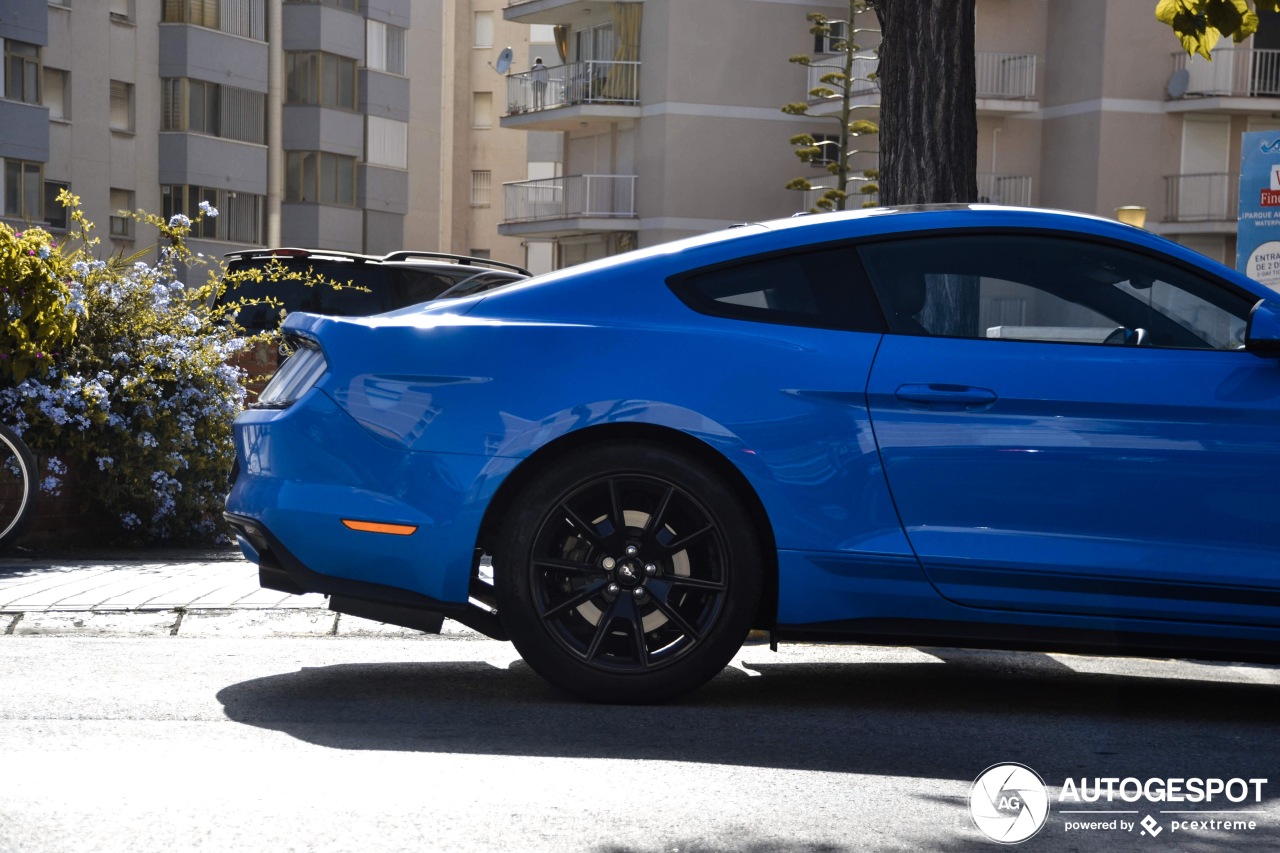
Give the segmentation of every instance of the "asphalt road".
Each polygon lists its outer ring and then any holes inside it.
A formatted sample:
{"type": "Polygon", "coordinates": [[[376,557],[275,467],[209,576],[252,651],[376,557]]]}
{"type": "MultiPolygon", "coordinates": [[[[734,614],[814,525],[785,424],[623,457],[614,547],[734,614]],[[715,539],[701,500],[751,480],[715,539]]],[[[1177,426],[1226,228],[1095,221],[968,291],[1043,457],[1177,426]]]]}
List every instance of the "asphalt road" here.
{"type": "Polygon", "coordinates": [[[1034,851],[1100,850],[1259,851],[1280,849],[1280,671],[1274,668],[1021,654],[818,646],[750,647],[713,683],[679,704],[639,708],[579,704],[548,687],[525,667],[507,644],[473,638],[236,638],[25,636],[0,636],[0,851],[538,851],[617,853],[913,851],[999,850],[974,827],[968,800],[975,777],[995,762],[1021,762],[1041,774],[1054,801],[1042,831],[1014,849],[1034,851]],[[1159,836],[1103,829],[1068,832],[1057,795],[1067,777],[1268,778],[1263,803],[1213,803],[1257,824],[1254,830],[1175,831],[1157,804],[1137,806],[1163,822],[1159,836]]]}

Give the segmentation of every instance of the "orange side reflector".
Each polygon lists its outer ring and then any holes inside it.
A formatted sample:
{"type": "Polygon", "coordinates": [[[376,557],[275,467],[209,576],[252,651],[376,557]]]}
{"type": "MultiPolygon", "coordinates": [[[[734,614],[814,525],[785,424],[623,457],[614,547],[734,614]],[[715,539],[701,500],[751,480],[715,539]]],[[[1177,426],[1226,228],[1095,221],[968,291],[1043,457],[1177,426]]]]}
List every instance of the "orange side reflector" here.
{"type": "Polygon", "coordinates": [[[360,531],[405,536],[410,535],[416,531],[417,525],[397,524],[343,519],[342,523],[349,529],[360,531]]]}

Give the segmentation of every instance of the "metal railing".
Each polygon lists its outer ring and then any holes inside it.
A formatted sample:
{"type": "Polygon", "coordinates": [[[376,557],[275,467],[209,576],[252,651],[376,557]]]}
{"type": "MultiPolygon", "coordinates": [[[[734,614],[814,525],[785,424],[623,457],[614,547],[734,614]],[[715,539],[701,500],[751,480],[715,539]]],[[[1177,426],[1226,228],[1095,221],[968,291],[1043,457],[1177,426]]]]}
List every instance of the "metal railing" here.
{"type": "MultiPolygon", "coordinates": [[[[992,99],[1031,100],[1036,97],[1036,77],[1037,57],[1033,54],[1021,54],[994,52],[979,52],[975,55],[976,97],[992,99]]],[[[851,95],[877,94],[880,88],[874,78],[878,67],[878,58],[873,55],[859,55],[854,57],[852,73],[854,79],[851,95]]],[[[838,91],[837,87],[820,81],[823,75],[833,72],[843,72],[843,59],[831,56],[807,67],[806,98],[811,102],[822,100],[807,94],[815,88],[824,87],[838,91]]]]}
{"type": "Polygon", "coordinates": [[[1221,48],[1212,52],[1213,60],[1209,61],[1198,56],[1189,58],[1184,51],[1173,54],[1175,73],[1185,70],[1187,74],[1184,96],[1280,97],[1280,49],[1221,48]]]}
{"type": "Polygon", "coordinates": [[[976,96],[980,98],[1017,100],[1030,100],[1036,98],[1036,75],[1037,57],[1033,54],[1022,54],[991,52],[978,52],[975,57],[976,83],[976,96]]]}
{"type": "Polygon", "coordinates": [[[162,9],[162,22],[191,24],[261,41],[265,39],[265,0],[165,0],[162,9]]]}
{"type": "MultiPolygon", "coordinates": [[[[878,83],[873,79],[878,67],[878,58],[872,55],[854,56],[852,68],[852,83],[851,94],[855,96],[871,94],[877,94],[879,90],[878,83]]],[[[815,88],[828,88],[838,93],[838,87],[821,81],[821,77],[832,72],[843,72],[843,60],[838,57],[824,59],[807,68],[807,80],[806,97],[811,103],[824,100],[807,94],[815,88]]]]}
{"type": "Polygon", "coordinates": [[[575,175],[561,177],[504,183],[504,223],[576,218],[632,218],[636,217],[635,202],[636,175],[575,175]]]}
{"type": "Polygon", "coordinates": [[[1031,202],[1031,192],[1032,184],[1030,176],[987,173],[976,174],[979,202],[1015,206],[1029,206],[1031,202]]]}
{"type": "Polygon", "coordinates": [[[1230,173],[1203,173],[1165,176],[1166,200],[1164,222],[1184,222],[1235,221],[1238,215],[1239,175],[1230,173]]]}
{"type": "Polygon", "coordinates": [[[640,104],[639,85],[640,61],[609,61],[591,60],[547,68],[547,82],[536,82],[531,72],[507,75],[508,116],[581,104],[612,104],[635,105],[640,104]]]}

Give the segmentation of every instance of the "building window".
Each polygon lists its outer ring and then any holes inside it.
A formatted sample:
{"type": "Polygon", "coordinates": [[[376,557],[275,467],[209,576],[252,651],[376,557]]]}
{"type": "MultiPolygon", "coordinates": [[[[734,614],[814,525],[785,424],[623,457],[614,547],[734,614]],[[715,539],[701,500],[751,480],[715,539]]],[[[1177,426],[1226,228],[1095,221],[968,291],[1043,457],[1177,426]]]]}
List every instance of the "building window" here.
{"type": "Polygon", "coordinates": [[[194,132],[259,144],[265,143],[265,95],[247,90],[183,78],[167,78],[162,80],[162,101],[161,130],[194,132]]]}
{"type": "Polygon", "coordinates": [[[40,82],[41,62],[40,46],[13,40],[4,40],[5,63],[3,75],[4,97],[9,100],[35,104],[41,104],[40,82]]]}
{"type": "Polygon", "coordinates": [[[286,155],[286,202],[313,202],[352,207],[356,204],[355,190],[356,182],[356,158],[324,152],[300,151],[288,151],[286,155]]]}
{"type": "Polygon", "coordinates": [[[473,46],[477,48],[491,48],[494,44],[494,16],[492,11],[476,11],[474,15],[474,39],[473,46]]]}
{"type": "Polygon", "coordinates": [[[359,0],[296,0],[299,2],[330,6],[330,7],[352,12],[359,12],[361,7],[359,0]]]}
{"type": "Polygon", "coordinates": [[[133,84],[112,80],[110,84],[110,129],[117,131],[126,131],[130,132],[134,131],[133,84]]]}
{"type": "Polygon", "coordinates": [[[493,96],[491,92],[473,92],[472,127],[477,128],[491,128],[493,123],[493,96]]]}
{"type": "Polygon", "coordinates": [[[69,190],[69,183],[53,181],[44,181],[44,208],[45,220],[52,229],[67,230],[69,223],[68,209],[57,200],[61,190],[69,190]]]}
{"type": "Polygon", "coordinates": [[[837,135],[816,133],[811,135],[814,140],[814,145],[820,152],[809,161],[816,166],[824,166],[828,164],[838,164],[840,156],[840,139],[837,135]]]}
{"type": "Polygon", "coordinates": [[[5,159],[2,177],[3,215],[27,221],[41,221],[43,217],[41,211],[43,163],[13,159],[5,159]]]}
{"type": "Polygon", "coordinates": [[[124,21],[128,21],[132,19],[131,8],[131,0],[110,0],[109,5],[109,15],[112,20],[124,21]]]}
{"type": "Polygon", "coordinates": [[[166,220],[177,214],[183,214],[193,221],[191,237],[242,243],[265,243],[265,196],[191,185],[161,185],[163,215],[166,220]],[[220,212],[216,218],[206,217],[199,221],[201,202],[208,202],[220,212]]]}
{"type": "Polygon", "coordinates": [[[366,154],[365,159],[369,164],[402,169],[407,168],[407,123],[369,115],[367,122],[366,154]]]}
{"type": "Polygon", "coordinates": [[[195,25],[261,41],[265,39],[265,0],[163,0],[162,21],[166,23],[181,23],[195,25]]]}
{"type": "Polygon", "coordinates": [[[471,171],[471,193],[470,204],[474,207],[490,207],[491,184],[492,176],[489,170],[471,171]]]}
{"type": "Polygon", "coordinates": [[[286,54],[286,68],[287,84],[286,103],[316,105],[354,110],[357,104],[356,97],[357,64],[356,60],[327,53],[315,52],[294,52],[286,54]]]}
{"type": "Polygon", "coordinates": [[[843,52],[838,46],[839,42],[846,41],[848,37],[848,26],[846,22],[840,21],[829,21],[828,26],[830,31],[827,35],[815,34],[814,45],[814,53],[819,54],[831,54],[843,52]]]}
{"type": "Polygon", "coordinates": [[[134,193],[130,190],[110,188],[110,203],[113,213],[109,218],[109,233],[112,238],[123,239],[132,239],[134,235],[134,219],[129,216],[118,214],[130,212],[134,209],[134,193]]]}
{"type": "Polygon", "coordinates": [[[69,71],[45,67],[43,73],[43,96],[44,104],[49,108],[50,120],[69,120],[71,116],[68,82],[69,78],[69,71]]]}
{"type": "Polygon", "coordinates": [[[366,65],[369,69],[403,76],[405,72],[405,29],[370,19],[367,23],[366,42],[366,65]]]}

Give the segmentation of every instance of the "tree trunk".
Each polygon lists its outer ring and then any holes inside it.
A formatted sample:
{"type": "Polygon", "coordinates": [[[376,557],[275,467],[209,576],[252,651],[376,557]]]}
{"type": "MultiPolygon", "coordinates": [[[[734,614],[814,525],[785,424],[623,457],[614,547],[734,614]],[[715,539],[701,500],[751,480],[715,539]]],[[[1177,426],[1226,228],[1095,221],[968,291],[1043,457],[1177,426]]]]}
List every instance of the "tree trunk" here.
{"type": "Polygon", "coordinates": [[[880,202],[886,205],[895,205],[976,201],[977,130],[975,52],[975,0],[873,0],[883,36],[879,51],[878,79],[881,95],[879,140],[880,202]]]}

